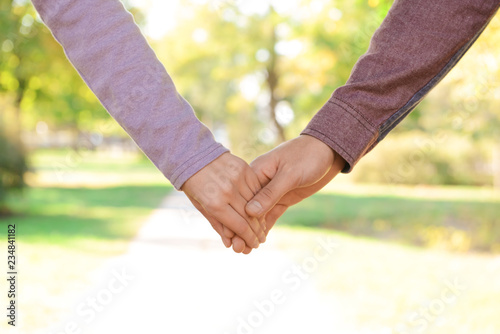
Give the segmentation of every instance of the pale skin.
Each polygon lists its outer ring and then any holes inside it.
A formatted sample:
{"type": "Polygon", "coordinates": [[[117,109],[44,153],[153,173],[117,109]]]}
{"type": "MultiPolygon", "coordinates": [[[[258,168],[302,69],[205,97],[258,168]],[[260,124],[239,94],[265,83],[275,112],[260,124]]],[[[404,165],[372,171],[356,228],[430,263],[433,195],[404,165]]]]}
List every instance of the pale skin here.
{"type": "Polygon", "coordinates": [[[231,246],[231,239],[224,235],[223,226],[231,230],[250,247],[258,248],[260,243],[265,242],[266,236],[263,226],[256,218],[248,216],[244,208],[261,187],[259,179],[245,161],[229,153],[224,153],[185,182],[181,189],[186,194],[193,204],[205,217],[219,234],[227,248],[231,246]]]}
{"type": "MultiPolygon", "coordinates": [[[[344,167],[346,162],[327,145],[321,141],[311,136],[303,135],[286,142],[251,162],[251,166],[257,175],[263,187],[258,193],[246,206],[246,211],[250,216],[257,217],[265,222],[267,234],[280,216],[291,206],[316,193],[331,181],[344,167]],[[254,201],[260,204],[255,206],[254,201]]],[[[241,249],[244,241],[235,234],[232,239],[233,248],[241,249]]],[[[245,244],[243,253],[249,254],[251,249],[245,244]]]]}
{"type": "Polygon", "coordinates": [[[204,215],[221,237],[226,248],[232,245],[234,252],[248,254],[261,243],[265,241],[265,237],[280,216],[290,207],[317,192],[332,180],[344,167],[345,161],[323,142],[311,136],[302,135],[279,146],[254,160],[249,167],[244,161],[228,153],[223,155],[197,173],[185,183],[182,189],[200,212],[204,215]]]}

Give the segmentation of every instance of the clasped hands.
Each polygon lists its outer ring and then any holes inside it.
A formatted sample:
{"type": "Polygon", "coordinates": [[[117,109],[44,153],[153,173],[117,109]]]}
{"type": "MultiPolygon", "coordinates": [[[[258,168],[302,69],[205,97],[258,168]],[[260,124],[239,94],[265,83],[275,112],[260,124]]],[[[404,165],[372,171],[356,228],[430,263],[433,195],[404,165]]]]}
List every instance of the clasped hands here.
{"type": "Polygon", "coordinates": [[[249,165],[241,159],[229,153],[225,153],[206,166],[185,182],[181,189],[210,223],[214,229],[221,237],[224,244],[228,249],[232,245],[234,252],[248,254],[266,240],[267,234],[281,215],[290,207],[317,192],[333,179],[344,167],[345,161],[326,144],[312,136],[302,135],[280,145],[269,152],[257,158],[249,165]]]}

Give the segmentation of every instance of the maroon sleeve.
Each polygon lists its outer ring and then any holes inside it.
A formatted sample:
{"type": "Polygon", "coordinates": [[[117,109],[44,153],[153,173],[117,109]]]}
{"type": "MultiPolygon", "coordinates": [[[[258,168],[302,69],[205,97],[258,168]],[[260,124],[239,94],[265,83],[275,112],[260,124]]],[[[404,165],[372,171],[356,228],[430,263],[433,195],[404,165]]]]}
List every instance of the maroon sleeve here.
{"type": "Polygon", "coordinates": [[[500,0],[396,0],[384,21],[372,38],[368,51],[357,62],[346,85],[337,89],[326,103],[314,117],[302,133],[313,136],[324,142],[345,159],[347,164],[342,172],[349,172],[359,160],[379,142],[403,119],[411,112],[426,95],[458,62],[480,35],[498,9],[500,0]]]}

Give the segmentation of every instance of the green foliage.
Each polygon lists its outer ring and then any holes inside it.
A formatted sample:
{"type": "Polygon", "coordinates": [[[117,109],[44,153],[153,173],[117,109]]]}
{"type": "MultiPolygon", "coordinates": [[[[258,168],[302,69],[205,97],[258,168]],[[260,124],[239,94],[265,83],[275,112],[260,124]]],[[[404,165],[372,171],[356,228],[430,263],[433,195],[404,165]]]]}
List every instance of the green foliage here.
{"type": "Polygon", "coordinates": [[[245,6],[227,2],[215,7],[209,3],[202,5],[186,1],[179,12],[179,25],[159,41],[152,41],[155,49],[174,79],[180,91],[193,106],[201,120],[213,128],[222,127],[229,133],[234,152],[252,158],[275,145],[277,141],[269,137],[269,133],[276,135],[273,114],[269,112],[273,105],[272,96],[275,102],[290,106],[293,111],[294,121],[281,124],[287,137],[296,136],[328,98],[335,88],[345,83],[356,60],[367,49],[371,35],[381,22],[388,8],[379,9],[390,1],[378,1],[376,5],[361,1],[355,4],[347,3],[321,2],[322,8],[313,8],[310,1],[301,1],[299,6],[284,12],[271,1],[262,3],[262,12],[247,13],[245,6]],[[270,76],[275,77],[276,81],[272,91],[270,76]],[[254,94],[248,93],[254,89],[258,90],[254,94]]]}
{"type": "MultiPolygon", "coordinates": [[[[367,236],[380,239],[419,246],[436,248],[459,252],[478,251],[500,253],[500,196],[484,195],[481,188],[449,188],[447,194],[440,194],[441,189],[437,188],[420,189],[424,196],[415,196],[419,189],[408,188],[405,192],[403,187],[397,194],[385,195],[365,194],[366,189],[361,188],[348,193],[337,192],[330,194],[317,194],[288,210],[279,221],[283,224],[296,226],[319,227],[344,231],[350,234],[367,236]]],[[[390,194],[390,189],[379,187],[379,193],[390,194]]]]}
{"type": "MultiPolygon", "coordinates": [[[[265,10],[249,13],[244,2],[212,1],[205,2],[187,0],[178,2],[176,26],[161,39],[152,41],[153,47],[171,75],[179,90],[193,106],[200,119],[223,138],[228,137],[228,144],[234,153],[250,160],[270,149],[279,141],[278,123],[287,138],[297,136],[334,90],[346,82],[356,61],[367,49],[372,35],[382,21],[393,2],[389,0],[323,1],[300,0],[293,9],[283,10],[272,0],[255,3],[265,10]],[[279,118],[272,114],[273,103],[292,109],[293,118],[290,122],[275,122],[279,118]]],[[[450,137],[456,138],[457,146],[446,145],[432,154],[427,154],[425,166],[411,178],[406,177],[399,181],[412,183],[491,184],[491,175],[484,171],[491,162],[491,143],[499,142],[500,112],[499,53],[500,19],[494,18],[491,24],[457,67],[389,137],[399,142],[398,134],[410,146],[404,147],[395,143],[392,153],[379,147],[368,155],[379,161],[395,162],[389,166],[401,166],[396,160],[411,156],[413,147],[404,133],[426,133],[431,138],[436,131],[447,130],[450,137]]],[[[68,62],[61,48],[37,16],[29,1],[14,1],[0,0],[0,106],[5,116],[3,122],[25,131],[34,131],[39,120],[47,123],[50,130],[71,130],[75,135],[82,131],[98,131],[104,135],[123,134],[68,62]]],[[[372,164],[361,173],[369,176],[360,179],[388,183],[382,163],[372,164]]],[[[132,8],[138,23],[148,23],[148,12],[132,8]]]]}
{"type": "Polygon", "coordinates": [[[5,207],[5,203],[8,193],[23,188],[24,184],[24,173],[28,170],[24,156],[24,152],[16,145],[11,141],[7,139],[4,135],[0,134],[0,152],[3,152],[0,155],[0,215],[7,212],[7,208],[5,207]]]}
{"type": "Polygon", "coordinates": [[[354,180],[364,183],[373,183],[451,185],[471,185],[484,186],[491,185],[493,177],[491,171],[492,158],[491,141],[474,141],[469,137],[459,135],[451,131],[441,131],[429,134],[419,131],[410,131],[405,133],[390,135],[375,148],[373,152],[368,153],[360,162],[352,172],[354,180]]]}
{"type": "Polygon", "coordinates": [[[0,0],[1,13],[0,28],[0,71],[0,96],[11,97],[13,110],[16,116],[11,120],[16,127],[23,130],[33,130],[39,121],[43,121],[53,128],[67,128],[79,130],[88,130],[93,128],[97,122],[109,117],[97,99],[72,67],[59,44],[55,40],[50,32],[39,19],[31,3],[26,1],[14,1],[0,0]],[[90,113],[92,120],[88,120],[90,113]]]}
{"type": "MultiPolygon", "coordinates": [[[[303,46],[297,55],[278,54],[274,70],[278,83],[273,96],[279,101],[288,103],[293,111],[295,120],[284,126],[288,137],[296,136],[337,87],[345,83],[355,62],[366,50],[373,33],[383,20],[393,1],[377,0],[345,2],[321,2],[321,10],[313,9],[318,3],[304,0],[295,12],[266,11],[248,16],[239,5],[225,4],[217,7],[186,3],[182,10],[177,28],[160,41],[153,42],[155,47],[181,91],[193,105],[201,119],[212,128],[223,127],[229,134],[233,152],[250,159],[274,146],[275,142],[266,140],[266,133],[275,131],[269,115],[269,88],[266,81],[269,75],[270,59],[258,58],[259,52],[270,53],[284,43],[299,43],[303,46]],[[257,82],[259,91],[254,98],[247,99],[242,82],[249,78],[257,82]],[[205,32],[205,40],[195,40],[196,30],[205,32]],[[277,31],[277,39],[273,41],[272,30],[277,31]]],[[[370,162],[357,173],[359,180],[378,182],[448,184],[491,184],[491,143],[498,139],[500,121],[498,91],[499,63],[495,55],[499,50],[497,41],[500,33],[499,19],[495,19],[458,66],[389,137],[391,147],[381,145],[369,154],[370,162]],[[389,178],[388,174],[402,174],[397,168],[406,167],[405,161],[414,154],[416,139],[432,140],[433,134],[446,129],[447,142],[425,154],[423,163],[408,176],[389,178]]]]}

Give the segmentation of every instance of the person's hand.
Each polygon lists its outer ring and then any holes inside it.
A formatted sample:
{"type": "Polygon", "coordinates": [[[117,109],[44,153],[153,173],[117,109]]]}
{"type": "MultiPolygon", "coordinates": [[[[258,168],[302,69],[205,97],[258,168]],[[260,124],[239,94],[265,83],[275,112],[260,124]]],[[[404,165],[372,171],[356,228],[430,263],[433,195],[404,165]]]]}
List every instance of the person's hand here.
{"type": "MultiPolygon", "coordinates": [[[[326,173],[324,177],[314,184],[309,186],[295,188],[284,195],[264,216],[264,221],[267,233],[273,227],[277,220],[289,207],[294,205],[311,196],[320,190],[330,182],[345,166],[345,160],[336,154],[335,160],[330,170],[326,173]]],[[[265,168],[267,162],[263,158],[260,162],[262,167],[265,168]]],[[[258,164],[256,164],[255,170],[258,175],[260,174],[258,164]]]]}
{"type": "MultiPolygon", "coordinates": [[[[242,239],[249,248],[257,248],[261,242],[265,242],[266,236],[263,227],[256,218],[248,216],[244,209],[246,205],[254,196],[261,187],[259,180],[250,167],[241,159],[229,153],[225,153],[206,166],[186,181],[181,189],[188,197],[196,208],[204,215],[221,237],[226,247],[230,247],[232,243],[230,238],[234,233],[242,239]]],[[[246,249],[235,248],[241,252],[246,249]]]]}
{"type": "MultiPolygon", "coordinates": [[[[261,222],[263,221],[266,227],[266,234],[272,228],[279,217],[291,206],[316,193],[332,180],[345,167],[345,160],[338,155],[328,146],[321,141],[311,136],[304,135],[287,142],[259,157],[250,164],[259,178],[260,183],[264,186],[254,198],[247,204],[246,211],[251,216],[258,217],[261,222]]],[[[244,241],[237,236],[232,236],[232,244],[240,248],[244,241]]]]}
{"type": "Polygon", "coordinates": [[[261,184],[265,185],[246,206],[246,212],[252,217],[261,217],[267,214],[286,195],[283,203],[292,205],[320,190],[326,184],[344,167],[345,161],[327,145],[314,137],[306,135],[302,135],[284,143],[267,153],[259,157],[251,163],[252,168],[256,173],[261,184]]]}
{"type": "Polygon", "coordinates": [[[227,248],[233,246],[233,250],[238,253],[250,254],[252,248],[246,245],[245,241],[239,237],[233,232],[229,229],[223,225],[213,216],[208,213],[199,202],[189,195],[185,194],[188,198],[200,213],[209,221],[213,228],[221,237],[222,241],[227,248]],[[232,243],[234,239],[237,243],[232,243]]]}

